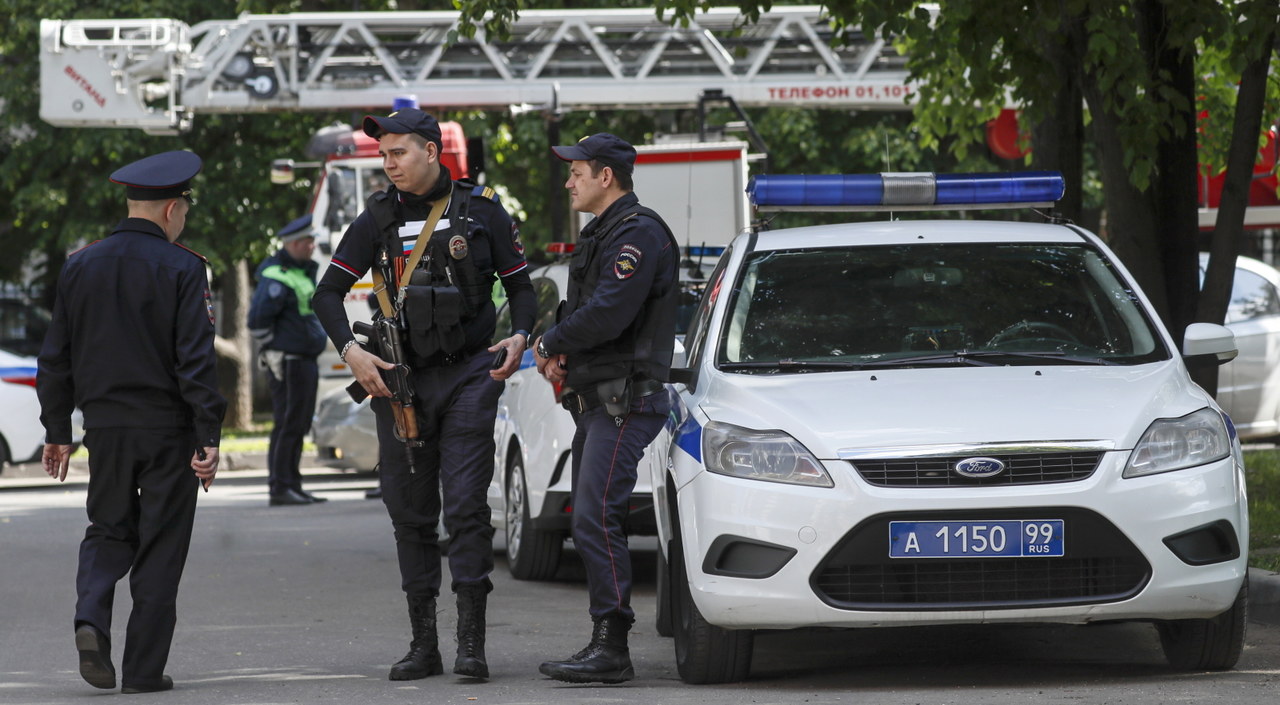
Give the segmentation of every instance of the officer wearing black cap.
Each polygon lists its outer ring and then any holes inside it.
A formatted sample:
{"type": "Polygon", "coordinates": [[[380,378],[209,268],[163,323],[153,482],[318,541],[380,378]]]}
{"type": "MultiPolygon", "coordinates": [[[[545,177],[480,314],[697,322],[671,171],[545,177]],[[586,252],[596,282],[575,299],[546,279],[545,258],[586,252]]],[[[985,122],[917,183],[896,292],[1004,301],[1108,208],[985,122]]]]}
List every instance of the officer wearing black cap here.
{"type": "Polygon", "coordinates": [[[281,249],[263,261],[256,272],[257,281],[248,316],[249,333],[260,345],[259,362],[266,370],[273,414],[273,423],[268,454],[269,506],[310,504],[327,500],[302,489],[300,465],[305,435],[310,428],[315,407],[319,374],[318,358],[328,340],[311,303],[316,287],[317,264],[312,260],[315,244],[311,215],[307,214],[292,221],[277,233],[282,243],[281,249]]]}
{"type": "Polygon", "coordinates": [[[542,663],[540,673],[568,682],[622,682],[634,677],[626,637],[635,616],[630,604],[631,563],[623,528],[643,451],[659,432],[672,405],[663,385],[667,380],[673,355],[678,287],[678,244],[659,214],[641,205],[632,190],[632,174],[636,153],[632,145],[613,135],[600,132],[572,146],[552,147],[558,157],[571,163],[567,186],[573,209],[595,215],[582,231],[570,265],[568,296],[558,322],[534,343],[538,370],[551,381],[567,384],[561,400],[573,415],[577,427],[572,446],[572,537],[586,567],[593,630],[589,645],[567,660],[542,663]]]}
{"type": "Polygon", "coordinates": [[[110,235],[70,255],[58,277],[53,319],[39,355],[37,385],[47,442],[41,459],[48,475],[64,481],[72,446],[71,415],[76,405],[82,409],[90,469],[87,510],[90,523],[80,547],[74,636],[83,679],[97,688],[115,688],[116,674],[111,657],[112,610],[116,583],[128,572],[132,599],[122,658],[122,693],[168,691],[174,684],[164,672],[176,621],[176,597],[189,546],[198,490],[202,482],[207,490],[218,469],[220,429],[226,403],[217,388],[214,346],[215,329],[204,257],[176,243],[193,200],[189,181],[200,171],[202,160],[191,152],[173,151],[148,157],[117,170],[109,179],[126,187],[128,215],[110,235]]]}
{"type": "Polygon", "coordinates": [[[458,648],[453,673],[476,678],[489,677],[484,650],[486,601],[493,566],[491,518],[486,496],[494,468],[493,430],[502,382],[518,368],[537,309],[518,230],[492,190],[453,179],[441,162],[441,131],[434,117],[411,107],[384,117],[365,117],[363,131],[379,140],[384,170],[393,185],[370,196],[365,208],[344,235],[318,287],[313,305],[330,337],[358,381],[373,398],[380,443],[380,486],[394,529],[403,589],[407,596],[413,638],[407,655],[391,667],[390,680],[410,680],[443,673],[437,642],[435,601],[442,583],[437,524],[443,496],[444,523],[449,533],[448,562],[458,608],[458,648]],[[380,373],[394,367],[356,344],[343,304],[345,294],[371,267],[387,287],[379,297],[380,316],[397,318],[404,324],[421,447],[412,450],[412,466],[395,431],[388,389],[380,373]],[[490,295],[496,276],[502,283],[510,302],[513,330],[497,332],[503,338],[492,346],[497,316],[490,295]]]}

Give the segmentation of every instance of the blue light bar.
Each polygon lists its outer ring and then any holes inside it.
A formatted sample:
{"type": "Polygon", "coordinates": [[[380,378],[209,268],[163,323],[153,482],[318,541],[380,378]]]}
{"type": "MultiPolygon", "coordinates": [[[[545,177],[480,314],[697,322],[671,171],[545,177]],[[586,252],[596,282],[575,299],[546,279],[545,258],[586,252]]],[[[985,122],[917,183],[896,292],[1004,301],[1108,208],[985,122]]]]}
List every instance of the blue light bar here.
{"type": "Polygon", "coordinates": [[[1059,172],[1019,172],[1008,174],[963,174],[895,173],[849,175],[760,175],[752,178],[747,188],[752,204],[759,210],[869,211],[886,210],[947,210],[1048,207],[1061,198],[1066,187],[1063,178],[1059,172]]]}
{"type": "Polygon", "coordinates": [[[718,257],[722,255],[726,248],[722,246],[699,246],[697,247],[687,247],[684,251],[685,255],[691,257],[699,256],[714,257],[718,257]]]}

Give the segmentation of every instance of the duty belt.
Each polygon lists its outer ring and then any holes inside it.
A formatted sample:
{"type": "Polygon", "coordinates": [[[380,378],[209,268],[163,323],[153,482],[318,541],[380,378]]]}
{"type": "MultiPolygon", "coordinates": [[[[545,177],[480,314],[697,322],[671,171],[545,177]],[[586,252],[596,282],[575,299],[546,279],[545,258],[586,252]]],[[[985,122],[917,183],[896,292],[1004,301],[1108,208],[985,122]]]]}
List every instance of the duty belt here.
{"type": "MultiPolygon", "coordinates": [[[[602,402],[596,389],[593,385],[580,392],[573,390],[565,390],[561,396],[561,405],[567,410],[581,414],[601,406],[602,402]]],[[[632,400],[642,398],[661,391],[665,388],[663,383],[651,378],[632,379],[631,386],[632,400]]]]}

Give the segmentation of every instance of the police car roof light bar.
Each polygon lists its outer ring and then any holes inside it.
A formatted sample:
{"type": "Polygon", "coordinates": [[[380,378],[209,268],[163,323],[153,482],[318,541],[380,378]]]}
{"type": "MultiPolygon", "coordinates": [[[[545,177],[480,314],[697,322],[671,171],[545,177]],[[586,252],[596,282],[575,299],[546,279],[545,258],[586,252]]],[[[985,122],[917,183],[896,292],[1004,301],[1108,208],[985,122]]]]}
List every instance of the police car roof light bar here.
{"type": "Polygon", "coordinates": [[[902,173],[839,175],[759,175],[752,178],[746,189],[753,205],[759,211],[886,211],[966,210],[1050,207],[1064,195],[1065,183],[1060,172],[1030,172],[978,174],[902,173]]]}

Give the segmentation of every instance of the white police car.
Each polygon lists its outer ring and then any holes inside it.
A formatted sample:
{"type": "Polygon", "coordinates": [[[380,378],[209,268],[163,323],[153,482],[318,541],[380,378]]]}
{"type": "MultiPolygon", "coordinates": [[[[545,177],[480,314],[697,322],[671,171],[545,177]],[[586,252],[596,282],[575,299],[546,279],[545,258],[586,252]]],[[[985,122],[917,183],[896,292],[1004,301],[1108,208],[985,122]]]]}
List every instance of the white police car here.
{"type": "MultiPolygon", "coordinates": [[[[1226,669],[1235,663],[1242,647],[1247,596],[1248,520],[1240,446],[1230,422],[1210,396],[1190,381],[1182,356],[1129,274],[1097,236],[1070,224],[945,220],[907,220],[755,232],[739,235],[722,258],[686,336],[687,368],[672,372],[681,403],[673,414],[668,456],[652,476],[660,540],[659,630],[673,630],[679,674],[689,683],[736,681],[748,676],[755,629],[1015,622],[1155,621],[1168,662],[1180,669],[1226,669]]],[[[1050,203],[1062,194],[1060,176],[1040,173],[1019,176],[898,174],[842,177],[757,177],[750,188],[756,207],[849,204],[894,211],[998,203],[1050,203]]],[[[1231,333],[1222,326],[1195,323],[1186,333],[1183,354],[1228,360],[1236,353],[1231,333]]]]}

